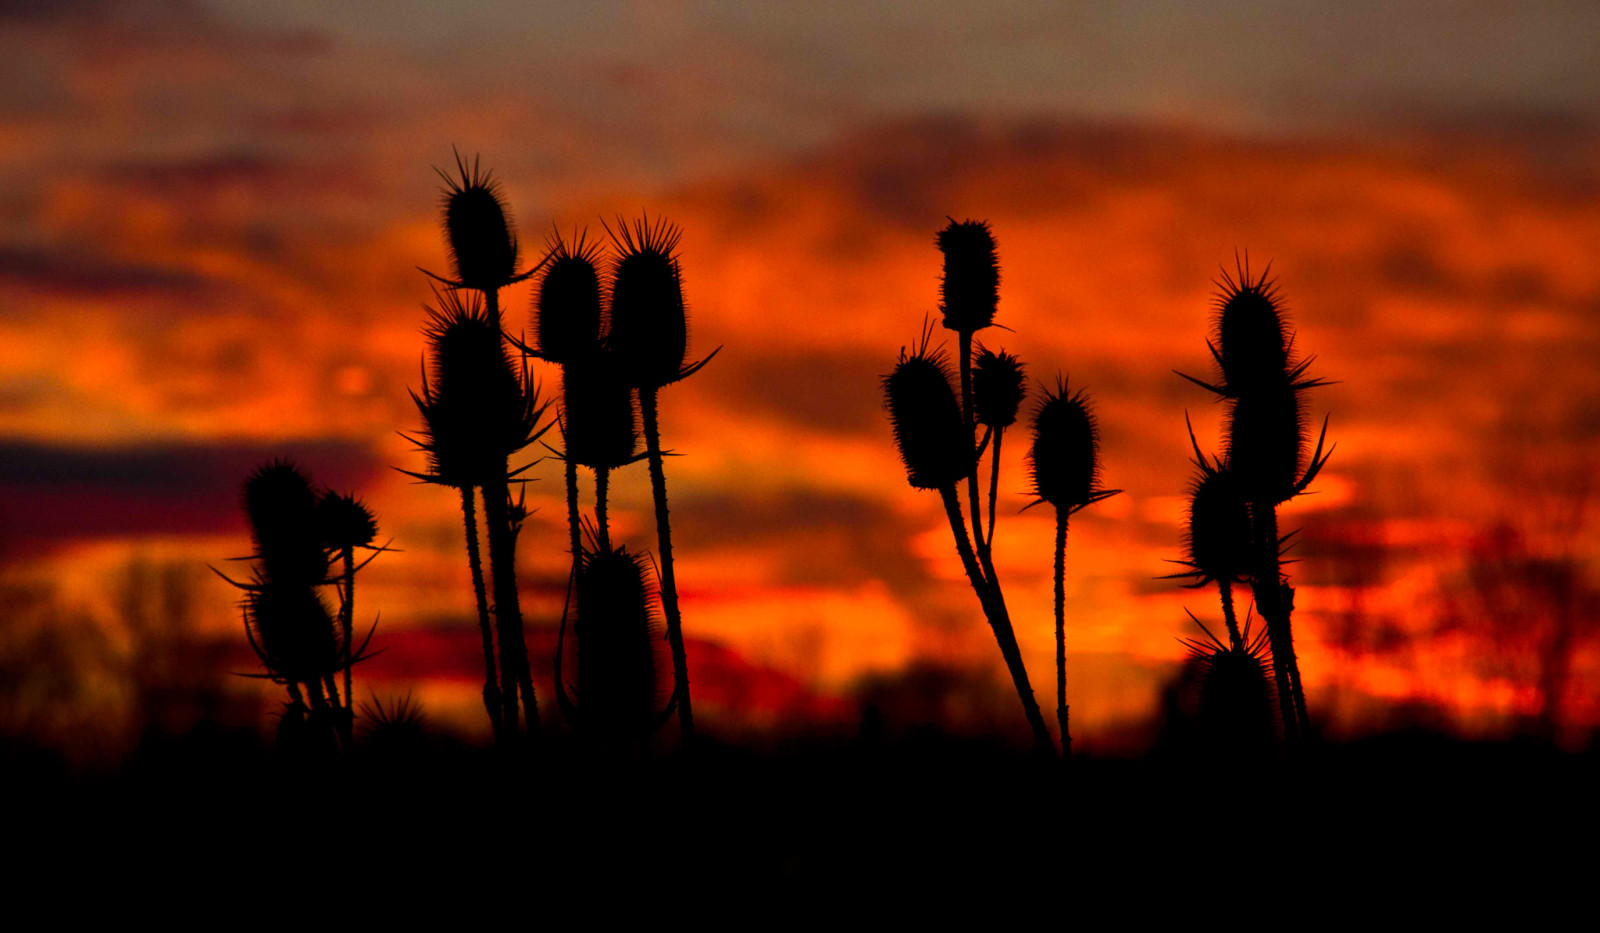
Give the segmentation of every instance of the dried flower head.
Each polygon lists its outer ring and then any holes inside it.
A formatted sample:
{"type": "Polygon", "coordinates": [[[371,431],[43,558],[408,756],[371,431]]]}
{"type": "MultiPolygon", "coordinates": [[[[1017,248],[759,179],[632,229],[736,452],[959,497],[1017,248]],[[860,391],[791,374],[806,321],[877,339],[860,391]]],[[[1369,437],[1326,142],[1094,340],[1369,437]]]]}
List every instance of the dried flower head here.
{"type": "Polygon", "coordinates": [[[341,654],[333,617],[314,587],[301,583],[264,579],[249,591],[244,604],[247,634],[261,661],[274,678],[283,682],[313,683],[341,668],[341,654]]]}
{"type": "Polygon", "coordinates": [[[1034,492],[1038,499],[1066,511],[1076,511],[1114,493],[1099,488],[1098,430],[1084,390],[1069,395],[1065,381],[1058,379],[1055,391],[1047,390],[1033,417],[1033,442],[1027,458],[1034,492]]]}
{"type": "Polygon", "coordinates": [[[897,446],[911,486],[920,489],[941,489],[951,486],[971,470],[974,454],[970,439],[963,426],[960,404],[952,387],[950,371],[942,353],[929,347],[930,333],[925,331],[909,356],[903,348],[895,369],[883,379],[883,390],[897,446]]]}
{"type": "Polygon", "coordinates": [[[1003,351],[997,353],[980,346],[975,360],[972,373],[973,400],[976,424],[1002,429],[1015,423],[1020,407],[1026,396],[1024,366],[1019,358],[1003,351]]]}
{"type": "Polygon", "coordinates": [[[997,309],[1000,277],[995,239],[987,222],[968,220],[959,222],[952,220],[937,236],[937,244],[943,255],[943,276],[941,288],[941,310],[944,328],[969,334],[992,325],[997,309]]]}
{"type": "Polygon", "coordinates": [[[1190,486],[1188,521],[1184,543],[1185,558],[1180,563],[1190,569],[1178,576],[1192,578],[1191,587],[1199,587],[1215,581],[1232,584],[1241,582],[1248,577],[1251,555],[1251,526],[1247,500],[1233,474],[1223,461],[1212,462],[1200,451],[1191,431],[1199,472],[1190,486]]]}
{"type": "Polygon", "coordinates": [[[1266,630],[1252,634],[1250,620],[1247,615],[1240,645],[1225,645],[1201,625],[1205,638],[1182,639],[1201,669],[1198,708],[1201,736],[1209,751],[1231,757],[1270,749],[1273,740],[1277,703],[1266,630]]]}
{"type": "Polygon", "coordinates": [[[676,226],[659,218],[653,223],[646,217],[630,225],[622,220],[611,234],[617,257],[612,271],[610,321],[607,343],[626,377],[636,388],[659,388],[683,377],[687,352],[687,319],[680,270],[675,251],[681,233],[676,226]]]}
{"type": "Polygon", "coordinates": [[[598,265],[602,252],[600,244],[587,242],[581,232],[570,242],[557,236],[549,249],[537,292],[534,324],[539,355],[548,361],[564,365],[592,354],[599,348],[602,316],[601,286],[598,265]]]}
{"type": "Polygon", "coordinates": [[[309,477],[296,465],[288,461],[277,460],[252,472],[243,485],[243,503],[255,543],[255,556],[260,562],[262,575],[271,580],[308,586],[321,583],[327,574],[328,564],[321,537],[318,516],[318,495],[309,477]]]}
{"type": "Polygon", "coordinates": [[[574,627],[578,654],[577,701],[580,725],[590,733],[623,738],[647,735],[655,728],[662,692],[661,660],[657,648],[659,642],[656,595],[643,560],[620,547],[611,551],[584,551],[577,583],[578,608],[574,627]]]}
{"type": "Polygon", "coordinates": [[[1237,279],[1224,270],[1216,301],[1216,357],[1223,373],[1223,383],[1231,396],[1246,392],[1263,383],[1281,379],[1287,368],[1290,343],[1287,333],[1281,294],[1273,280],[1269,278],[1270,266],[1252,279],[1247,259],[1237,268],[1237,279]]]}
{"type": "Polygon", "coordinates": [[[469,165],[457,152],[456,158],[457,178],[439,171],[445,183],[443,202],[443,217],[448,249],[458,285],[487,292],[498,289],[515,280],[518,245],[514,227],[505,208],[499,185],[488,170],[482,170],[476,156],[469,165]]]}
{"type": "Polygon", "coordinates": [[[331,550],[342,551],[347,549],[370,546],[377,536],[378,528],[375,517],[370,509],[353,494],[339,494],[330,490],[324,493],[318,505],[318,519],[323,546],[331,550]]]}
{"type": "Polygon", "coordinates": [[[610,350],[603,350],[586,358],[569,363],[563,370],[562,424],[565,438],[565,456],[575,463],[592,469],[620,467],[632,462],[637,454],[639,428],[633,390],[620,371],[610,350]]]}
{"type": "Polygon", "coordinates": [[[1296,494],[1305,458],[1307,437],[1302,402],[1299,394],[1281,375],[1277,381],[1260,385],[1232,402],[1227,428],[1226,459],[1243,495],[1252,502],[1281,503],[1296,494]]]}

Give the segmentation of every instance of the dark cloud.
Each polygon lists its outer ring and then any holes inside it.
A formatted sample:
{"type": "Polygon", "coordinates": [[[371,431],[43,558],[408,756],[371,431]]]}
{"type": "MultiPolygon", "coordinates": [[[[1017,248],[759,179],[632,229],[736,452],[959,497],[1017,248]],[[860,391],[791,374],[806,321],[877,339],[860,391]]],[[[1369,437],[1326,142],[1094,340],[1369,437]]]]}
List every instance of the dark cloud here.
{"type": "Polygon", "coordinates": [[[201,297],[216,287],[215,283],[192,271],[123,263],[98,255],[90,255],[82,251],[63,249],[0,248],[0,285],[53,292],[79,298],[120,298],[147,295],[201,297]]]}
{"type": "Polygon", "coordinates": [[[293,460],[309,470],[316,480],[336,489],[359,489],[381,467],[373,451],[361,443],[343,440],[313,440],[278,443],[149,444],[107,448],[73,447],[14,441],[0,444],[0,548],[19,554],[58,541],[136,534],[231,532],[244,527],[238,506],[240,484],[252,470],[279,457],[293,460]]]}

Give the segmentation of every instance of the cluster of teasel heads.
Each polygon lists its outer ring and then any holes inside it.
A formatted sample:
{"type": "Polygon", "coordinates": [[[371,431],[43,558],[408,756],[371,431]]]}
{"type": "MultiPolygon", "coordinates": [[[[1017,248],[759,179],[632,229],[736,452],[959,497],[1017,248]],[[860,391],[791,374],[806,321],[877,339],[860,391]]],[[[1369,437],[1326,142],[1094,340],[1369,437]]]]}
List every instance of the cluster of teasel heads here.
{"type": "MultiPolygon", "coordinates": [[[[961,561],[998,643],[1040,750],[1053,755],[1055,747],[1032,690],[991,555],[1002,443],[1006,429],[1014,425],[1028,393],[1022,362],[1015,355],[974,345],[974,334],[995,324],[1000,278],[996,242],[986,222],[952,220],[936,239],[943,256],[941,307],[943,326],[958,335],[959,355],[956,385],[943,349],[933,347],[931,325],[925,327],[909,354],[903,348],[894,370],[883,379],[885,402],[911,487],[939,491],[961,561]],[[987,521],[981,499],[979,477],[985,452],[990,456],[987,521]],[[968,516],[963,518],[958,486],[967,488],[968,516]]],[[[1100,488],[1097,427],[1084,392],[1071,393],[1059,378],[1055,390],[1045,389],[1032,417],[1032,444],[1028,457],[1035,503],[1050,503],[1056,510],[1055,603],[1058,720],[1063,755],[1070,755],[1064,640],[1064,579],[1067,524],[1070,515],[1117,492],[1100,488]]]]}
{"type": "Polygon", "coordinates": [[[693,374],[704,362],[686,366],[688,336],[675,226],[647,219],[610,230],[610,251],[579,233],[567,240],[555,235],[541,263],[518,272],[518,241],[501,193],[491,176],[457,158],[457,176],[445,175],[444,224],[454,278],[427,273],[443,285],[427,331],[431,348],[421,393],[412,393],[424,422],[414,441],[428,456],[429,469],[417,478],[459,491],[485,659],[484,704],[499,740],[537,732],[539,723],[517,594],[515,551],[526,510],[510,491],[531,463],[513,468],[510,460],[557,427],[561,445],[543,444],[565,464],[572,569],[555,663],[559,708],[587,735],[607,741],[634,741],[650,735],[676,708],[685,739],[692,737],[693,723],[674,573],[657,401],[660,389],[693,374]],[[652,479],[660,557],[659,586],[652,586],[641,557],[612,545],[607,507],[610,474],[645,459],[652,479]],[[539,273],[532,340],[507,335],[499,311],[499,289],[539,273]],[[531,358],[561,367],[563,388],[557,416],[550,418],[528,367],[531,358]],[[661,690],[656,601],[660,601],[674,668],[669,692],[661,690]],[[486,591],[480,558],[475,502],[481,490],[492,586],[486,591]],[[569,617],[577,644],[577,683],[570,690],[561,669],[569,617]],[[579,514],[579,466],[594,476],[593,520],[579,514]]]}
{"type": "Polygon", "coordinates": [[[1208,459],[1189,430],[1199,472],[1192,485],[1183,574],[1196,587],[1217,584],[1227,633],[1226,644],[1206,630],[1206,641],[1190,640],[1190,647],[1205,666],[1201,700],[1202,727],[1215,744],[1251,746],[1271,735],[1271,694],[1275,692],[1284,738],[1293,745],[1309,727],[1292,635],[1293,590],[1284,576],[1282,554],[1290,535],[1279,536],[1276,507],[1305,491],[1324,466],[1333,449],[1324,450],[1327,420],[1309,453],[1305,392],[1325,382],[1305,376],[1312,359],[1297,357],[1281,294],[1266,270],[1252,278],[1247,261],[1218,282],[1216,340],[1208,344],[1221,376],[1213,383],[1186,376],[1230,406],[1222,455],[1208,459]],[[1236,621],[1232,587],[1249,583],[1266,632],[1254,637],[1236,621]]]}
{"type": "Polygon", "coordinates": [[[244,483],[242,500],[255,546],[250,580],[241,582],[217,573],[246,594],[241,606],[248,640],[267,672],[261,675],[285,686],[290,698],[280,722],[280,745],[296,750],[322,751],[351,748],[354,716],[352,666],[363,659],[372,630],[358,647],[352,640],[356,573],[384,547],[373,546],[378,530],[373,513],[353,495],[319,489],[298,466],[280,460],[259,468],[244,483]],[[338,593],[337,617],[331,612],[322,590],[332,585],[338,593]],[[357,565],[355,551],[368,549],[374,553],[357,565]]]}

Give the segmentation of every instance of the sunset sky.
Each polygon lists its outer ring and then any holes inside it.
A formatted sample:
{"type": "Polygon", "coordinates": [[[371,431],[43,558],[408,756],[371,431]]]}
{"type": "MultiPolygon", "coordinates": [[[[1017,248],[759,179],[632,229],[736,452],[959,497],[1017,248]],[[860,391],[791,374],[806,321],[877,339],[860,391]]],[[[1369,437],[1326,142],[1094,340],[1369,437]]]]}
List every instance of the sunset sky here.
{"type": "MultiPolygon", "coordinates": [[[[398,431],[415,429],[427,269],[445,271],[436,167],[478,153],[504,185],[530,263],[548,234],[648,211],[680,224],[693,356],[724,348],[709,368],[661,397],[685,630],[708,697],[695,705],[730,731],[828,723],[852,729],[861,690],[926,667],[971,671],[1000,690],[998,723],[1026,738],[996,648],[961,572],[936,495],[907,487],[881,406],[879,380],[936,307],[940,259],[932,238],[948,217],[990,220],[1002,260],[1001,330],[979,336],[1023,356],[1032,378],[1088,387],[1100,417],[1106,484],[1126,491],[1074,520],[1067,558],[1069,681],[1083,748],[1117,750],[1143,742],[1184,657],[1185,609],[1217,619],[1216,595],[1158,579],[1178,556],[1190,466],[1185,413],[1207,450],[1220,446],[1221,408],[1172,371],[1208,374],[1212,280],[1239,255],[1273,267],[1314,374],[1337,382],[1312,394],[1339,448],[1311,494],[1285,508],[1284,527],[1299,527],[1296,633],[1313,716],[1343,734],[1391,723],[1398,709],[1425,709],[1466,734],[1495,734],[1543,707],[1541,654],[1551,625],[1577,626],[1559,712],[1569,729],[1600,726],[1596,521],[1592,486],[1600,461],[1600,6],[1590,3],[1347,3],[1103,4],[676,4],[0,1],[0,550],[6,587],[45,586],[55,606],[119,635],[119,581],[140,562],[193,568],[204,629],[241,640],[232,591],[202,568],[249,551],[236,491],[252,467],[291,454],[327,484],[361,493],[398,549],[364,571],[360,599],[389,651],[357,674],[383,695],[415,689],[439,719],[487,733],[474,693],[472,605],[455,498],[394,471],[423,463],[398,431]]],[[[1040,699],[1052,683],[1051,515],[1027,511],[1023,431],[1006,435],[996,561],[1040,699]]],[[[568,557],[559,463],[534,466],[521,570],[537,668],[561,607],[568,557]]],[[[654,547],[644,467],[619,475],[614,523],[630,545],[654,547]]],[[[529,325],[525,284],[502,296],[512,329],[529,325]]],[[[958,703],[938,713],[955,728],[979,714],[958,703]]]]}

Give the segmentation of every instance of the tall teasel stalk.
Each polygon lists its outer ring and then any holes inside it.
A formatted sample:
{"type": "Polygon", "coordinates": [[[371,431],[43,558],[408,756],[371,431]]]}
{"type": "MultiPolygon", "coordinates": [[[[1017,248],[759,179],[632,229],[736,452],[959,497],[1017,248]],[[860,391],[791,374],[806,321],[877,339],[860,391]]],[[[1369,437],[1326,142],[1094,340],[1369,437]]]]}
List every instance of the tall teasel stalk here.
{"type": "Polygon", "coordinates": [[[1223,270],[1217,298],[1215,343],[1207,341],[1222,376],[1215,384],[1184,376],[1230,402],[1224,460],[1249,507],[1251,523],[1250,575],[1257,608],[1264,619],[1273,660],[1272,667],[1286,739],[1294,745],[1310,726],[1292,638],[1293,590],[1282,574],[1281,552],[1288,536],[1279,537],[1276,508],[1305,490],[1326,464],[1333,448],[1325,449],[1327,418],[1309,456],[1304,392],[1326,382],[1304,376],[1312,358],[1298,359],[1286,321],[1282,297],[1267,268],[1252,278],[1246,259],[1237,269],[1237,278],[1223,270]]]}
{"type": "Polygon", "coordinates": [[[245,583],[218,574],[246,593],[242,607],[247,638],[267,672],[264,676],[286,686],[290,699],[279,728],[285,744],[350,749],[352,731],[351,666],[362,658],[371,633],[359,648],[353,646],[348,627],[353,608],[351,597],[343,594],[340,623],[336,623],[319,591],[329,583],[330,549],[341,554],[346,562],[343,584],[346,594],[352,593],[356,567],[349,551],[369,545],[376,533],[375,519],[352,497],[319,492],[301,468],[282,460],[260,467],[244,483],[242,499],[254,540],[253,578],[245,583]],[[342,670],[347,674],[342,698],[335,678],[342,670]],[[341,623],[347,635],[340,639],[341,623]]]}
{"type": "MultiPolygon", "coordinates": [[[[353,620],[355,601],[355,579],[358,568],[355,559],[356,549],[371,549],[378,533],[377,521],[371,510],[353,494],[341,494],[330,490],[323,493],[318,505],[318,520],[324,548],[341,563],[341,573],[339,622],[342,633],[342,652],[347,658],[353,650],[353,620]]],[[[344,695],[347,713],[353,712],[353,665],[347,664],[344,668],[344,695]]],[[[347,748],[353,743],[353,716],[347,716],[342,724],[347,748]]]]}
{"type": "MultiPolygon", "coordinates": [[[[631,224],[619,219],[617,229],[610,230],[616,255],[611,274],[610,322],[605,342],[624,378],[637,389],[651,478],[661,571],[660,591],[674,668],[674,699],[684,742],[693,741],[694,723],[678,593],[658,413],[658,396],[660,389],[690,376],[717,354],[717,350],[698,363],[687,364],[688,326],[680,266],[676,253],[680,229],[659,218],[653,224],[647,216],[631,224]]],[[[610,542],[601,540],[603,550],[610,542]]]]}
{"type": "Polygon", "coordinates": [[[1033,441],[1027,458],[1036,502],[1049,502],[1056,512],[1054,579],[1054,611],[1057,678],[1058,721],[1063,757],[1071,757],[1071,743],[1066,686],[1065,629],[1065,556],[1069,518],[1073,514],[1120,491],[1101,489],[1097,425],[1084,390],[1069,394],[1065,381],[1059,377],[1055,391],[1048,390],[1032,416],[1033,441]]]}
{"type": "Polygon", "coordinates": [[[519,732],[519,693],[530,733],[538,729],[537,704],[527,660],[515,571],[516,532],[509,486],[526,467],[511,470],[508,459],[542,436],[552,425],[543,422],[546,409],[525,364],[519,368],[510,357],[499,322],[474,295],[463,301],[461,290],[438,293],[439,310],[430,309],[429,337],[432,379],[425,370],[422,392],[412,394],[425,422],[421,435],[413,440],[429,457],[429,472],[410,474],[424,481],[455,488],[461,492],[469,555],[474,570],[486,664],[485,701],[502,737],[508,740],[519,732]],[[482,489],[490,559],[497,651],[489,632],[482,576],[476,557],[476,527],[473,508],[473,488],[482,489]]]}
{"type": "Polygon", "coordinates": [[[939,491],[960,559],[996,639],[1040,751],[1054,755],[1054,744],[1035,698],[1008,613],[997,583],[978,558],[961,511],[956,485],[974,474],[977,456],[968,423],[951,382],[951,372],[942,352],[931,347],[931,330],[925,329],[909,355],[903,348],[893,371],[883,379],[884,397],[899,452],[912,488],[939,491]]]}

